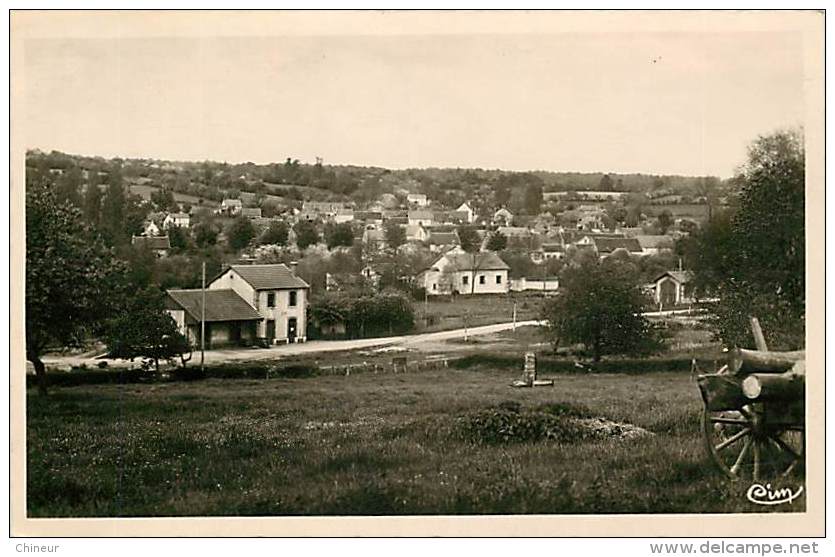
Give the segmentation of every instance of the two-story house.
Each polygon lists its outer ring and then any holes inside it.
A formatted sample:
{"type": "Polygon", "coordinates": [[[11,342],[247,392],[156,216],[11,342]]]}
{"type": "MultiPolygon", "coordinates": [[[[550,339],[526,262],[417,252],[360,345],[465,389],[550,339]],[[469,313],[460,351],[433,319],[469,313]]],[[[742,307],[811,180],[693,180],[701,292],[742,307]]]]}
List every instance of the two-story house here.
{"type": "Polygon", "coordinates": [[[270,344],[304,342],[307,336],[307,325],[306,321],[309,285],[284,264],[268,264],[264,265],[230,265],[207,285],[205,313],[202,304],[203,293],[200,289],[168,291],[168,310],[184,334],[195,344],[199,343],[201,322],[205,314],[207,346],[213,347],[238,344],[259,338],[264,339],[270,344]]]}

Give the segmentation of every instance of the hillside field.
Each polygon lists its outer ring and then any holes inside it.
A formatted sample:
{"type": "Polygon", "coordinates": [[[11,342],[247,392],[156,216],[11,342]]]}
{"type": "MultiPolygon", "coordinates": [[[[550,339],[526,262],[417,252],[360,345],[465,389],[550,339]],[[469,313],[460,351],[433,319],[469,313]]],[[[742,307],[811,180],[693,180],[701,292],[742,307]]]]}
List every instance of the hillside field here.
{"type": "MultiPolygon", "coordinates": [[[[699,429],[700,397],[688,372],[554,375],[556,386],[519,390],[508,386],[521,370],[486,367],[409,372],[270,379],[210,379],[192,382],[56,387],[45,399],[30,389],[27,401],[28,514],[32,517],[174,516],[215,515],[314,515],[660,513],[765,512],[745,500],[746,484],[727,481],[707,458],[699,429]],[[638,438],[584,439],[570,436],[497,442],[489,417],[503,407],[601,417],[645,428],[652,434],[638,438]]],[[[806,503],[801,499],[772,511],[799,511],[806,503]]]]}

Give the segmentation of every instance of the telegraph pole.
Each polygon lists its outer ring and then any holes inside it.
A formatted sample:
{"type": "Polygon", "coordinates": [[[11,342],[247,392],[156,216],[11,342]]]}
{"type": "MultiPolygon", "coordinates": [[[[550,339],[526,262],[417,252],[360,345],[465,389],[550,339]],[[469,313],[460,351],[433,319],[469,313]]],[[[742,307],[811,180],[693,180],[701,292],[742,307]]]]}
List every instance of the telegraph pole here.
{"type": "Polygon", "coordinates": [[[205,288],[206,276],[206,266],[205,261],[202,264],[202,282],[201,295],[202,299],[201,304],[201,376],[204,372],[205,333],[205,318],[206,296],[205,288]]]}
{"type": "Polygon", "coordinates": [[[517,303],[515,299],[514,298],[513,307],[513,316],[512,314],[513,319],[513,323],[512,330],[514,331],[516,330],[517,312],[517,303]]]}

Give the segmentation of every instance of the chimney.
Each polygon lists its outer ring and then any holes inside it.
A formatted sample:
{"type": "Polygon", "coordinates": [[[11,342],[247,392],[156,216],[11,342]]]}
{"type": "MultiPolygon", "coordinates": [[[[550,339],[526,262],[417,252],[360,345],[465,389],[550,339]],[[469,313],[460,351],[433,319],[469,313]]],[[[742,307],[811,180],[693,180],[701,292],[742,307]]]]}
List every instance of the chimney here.
{"type": "Polygon", "coordinates": [[[296,271],[298,263],[297,261],[291,261],[288,266],[293,274],[296,274],[296,271]]]}

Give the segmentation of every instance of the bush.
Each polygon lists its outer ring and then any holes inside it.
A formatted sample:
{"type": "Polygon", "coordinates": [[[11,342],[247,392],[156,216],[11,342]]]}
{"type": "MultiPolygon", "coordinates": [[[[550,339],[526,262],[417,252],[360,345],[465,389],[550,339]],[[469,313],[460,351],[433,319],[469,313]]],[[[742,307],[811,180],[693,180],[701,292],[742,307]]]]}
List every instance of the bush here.
{"type": "Polygon", "coordinates": [[[526,411],[505,404],[498,407],[476,412],[462,419],[462,432],[464,437],[472,442],[491,444],[551,440],[561,442],[574,442],[592,438],[592,432],[574,420],[567,414],[553,413],[540,410],[526,411]]]}
{"type": "MultiPolygon", "coordinates": [[[[565,374],[588,373],[615,373],[638,374],[652,372],[681,371],[689,371],[691,367],[691,358],[620,359],[610,360],[587,364],[578,365],[575,360],[567,359],[537,357],[537,373],[565,374]]],[[[522,355],[509,355],[488,353],[470,355],[451,361],[450,366],[457,369],[485,367],[503,369],[514,369],[522,372],[524,362],[522,355]]],[[[703,364],[704,369],[712,369],[713,362],[703,364]]]]}

